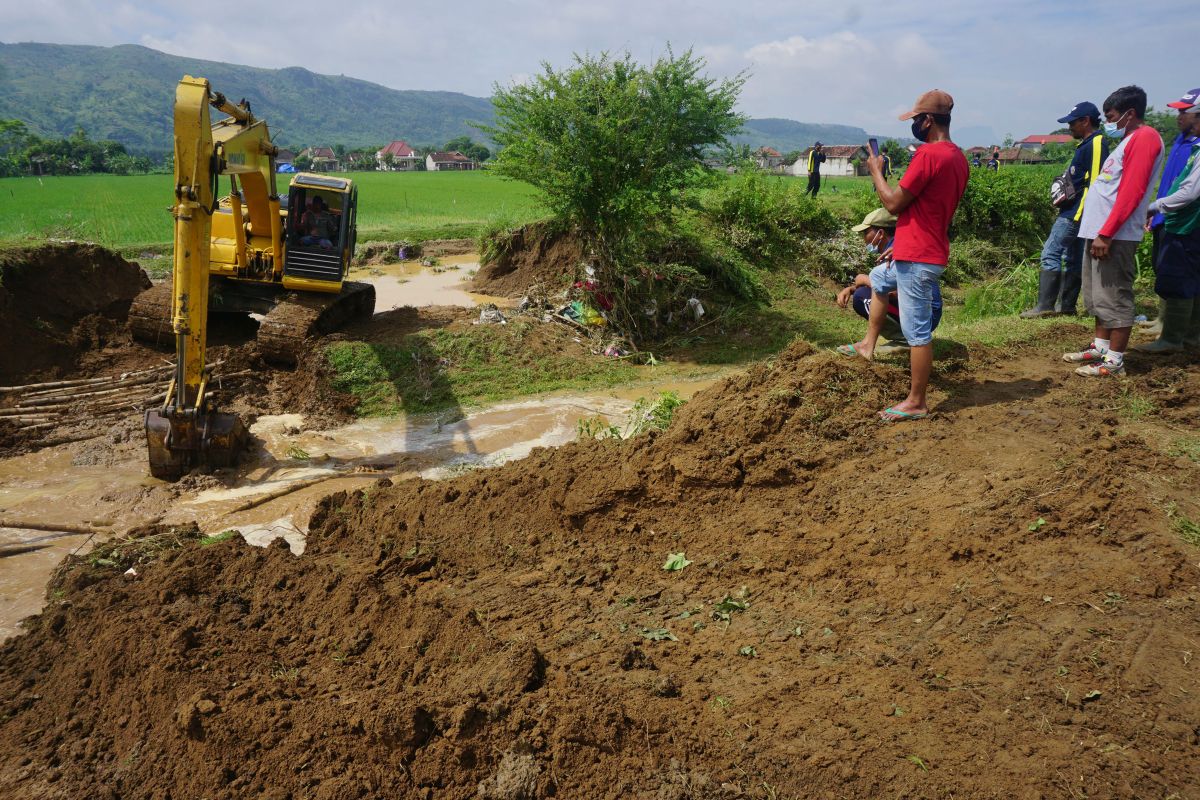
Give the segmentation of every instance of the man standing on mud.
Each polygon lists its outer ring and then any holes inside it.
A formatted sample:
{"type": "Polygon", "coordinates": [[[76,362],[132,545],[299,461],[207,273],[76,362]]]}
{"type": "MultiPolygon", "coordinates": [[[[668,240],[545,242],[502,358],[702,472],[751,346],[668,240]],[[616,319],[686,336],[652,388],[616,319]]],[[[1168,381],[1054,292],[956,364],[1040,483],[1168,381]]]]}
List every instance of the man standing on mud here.
{"type": "MultiPolygon", "coordinates": [[[[949,138],[953,98],[941,89],[921,94],[911,110],[899,118],[912,121],[912,135],[922,142],[898,186],[892,188],[882,176],[882,158],[872,154],[866,162],[881,204],[898,219],[891,263],[878,266],[870,274],[874,306],[886,308],[886,294],[896,290],[899,301],[901,329],[910,347],[911,381],[909,395],[901,402],[878,413],[885,422],[921,419],[928,415],[926,395],[932,364],[932,327],[934,290],[949,258],[948,227],[967,184],[970,169],[962,151],[949,138]]],[[[882,315],[872,314],[866,338],[852,346],[861,357],[871,360],[882,326],[882,315]]]]}
{"type": "Polygon", "coordinates": [[[1082,286],[1086,312],[1095,317],[1094,339],[1081,351],[1062,354],[1064,361],[1080,364],[1075,373],[1089,378],[1124,375],[1124,357],[1134,319],[1134,280],[1136,276],[1136,250],[1143,236],[1147,213],[1154,191],[1153,179],[1163,162],[1163,141],[1158,132],[1144,122],[1147,94],[1138,86],[1127,86],[1114,91],[1104,102],[1105,134],[1121,139],[1093,180],[1083,212],[1078,236],[1084,243],[1082,286]]]}

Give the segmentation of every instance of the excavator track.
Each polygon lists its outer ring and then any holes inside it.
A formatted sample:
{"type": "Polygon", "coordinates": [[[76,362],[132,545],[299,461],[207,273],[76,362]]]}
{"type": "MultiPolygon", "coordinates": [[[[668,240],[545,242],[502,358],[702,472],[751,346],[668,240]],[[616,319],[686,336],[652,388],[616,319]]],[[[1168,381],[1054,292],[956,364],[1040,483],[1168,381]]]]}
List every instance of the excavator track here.
{"type": "Polygon", "coordinates": [[[308,345],[311,337],[323,335],[339,329],[355,318],[372,316],[376,299],[374,286],[368,283],[345,281],[339,295],[326,295],[289,293],[282,296],[274,308],[261,320],[257,337],[260,351],[267,360],[290,366],[296,366],[308,345]]]}
{"type": "Polygon", "coordinates": [[[136,339],[157,346],[175,345],[172,327],[173,295],[171,281],[155,285],[139,294],[133,301],[129,309],[128,320],[132,335],[136,339]]]}

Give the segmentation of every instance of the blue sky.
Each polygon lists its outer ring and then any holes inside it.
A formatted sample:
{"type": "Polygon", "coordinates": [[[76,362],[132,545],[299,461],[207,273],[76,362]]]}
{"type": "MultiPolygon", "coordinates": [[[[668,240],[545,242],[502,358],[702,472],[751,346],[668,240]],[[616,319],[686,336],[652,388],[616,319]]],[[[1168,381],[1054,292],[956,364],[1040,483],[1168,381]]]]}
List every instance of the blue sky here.
{"type": "Polygon", "coordinates": [[[876,133],[904,135],[908,126],[895,118],[923,90],[942,87],[956,99],[954,128],[983,139],[1048,132],[1073,104],[1087,98],[1099,104],[1110,90],[1132,82],[1143,86],[1158,109],[1200,83],[1200,68],[1194,56],[1200,22],[1194,2],[1089,0],[1088,4],[1040,1],[922,3],[665,0],[586,0],[434,3],[240,0],[236,6],[180,3],[59,0],[0,0],[0,40],[104,45],[135,43],[180,55],[266,67],[303,66],[315,72],[347,75],[402,89],[452,90],[487,97],[494,83],[524,80],[545,62],[561,67],[574,52],[627,51],[643,61],[661,55],[669,44],[678,51],[690,47],[707,59],[712,77],[749,73],[740,108],[751,116],[858,125],[876,133]]]}

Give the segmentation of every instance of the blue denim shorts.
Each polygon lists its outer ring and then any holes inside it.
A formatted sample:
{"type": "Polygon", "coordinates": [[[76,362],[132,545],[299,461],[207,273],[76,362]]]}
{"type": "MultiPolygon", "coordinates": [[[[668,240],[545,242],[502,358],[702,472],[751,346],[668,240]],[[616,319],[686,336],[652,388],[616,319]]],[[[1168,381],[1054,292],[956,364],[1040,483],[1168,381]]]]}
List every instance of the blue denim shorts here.
{"type": "Polygon", "coordinates": [[[871,289],[881,295],[896,290],[901,329],[910,347],[930,344],[932,340],[933,322],[933,292],[940,276],[944,270],[944,266],[908,261],[894,261],[874,267],[870,274],[871,289]]]}

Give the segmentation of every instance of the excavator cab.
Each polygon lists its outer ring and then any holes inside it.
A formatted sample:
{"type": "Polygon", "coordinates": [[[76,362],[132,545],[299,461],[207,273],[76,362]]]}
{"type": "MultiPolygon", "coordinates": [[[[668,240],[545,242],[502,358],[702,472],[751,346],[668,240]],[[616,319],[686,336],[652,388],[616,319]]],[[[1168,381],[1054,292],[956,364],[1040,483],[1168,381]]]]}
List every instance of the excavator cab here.
{"type": "Polygon", "coordinates": [[[351,180],[325,175],[299,173],[291,180],[287,200],[287,245],[282,280],[284,288],[305,291],[339,291],[354,252],[356,233],[357,188],[351,180]]]}

